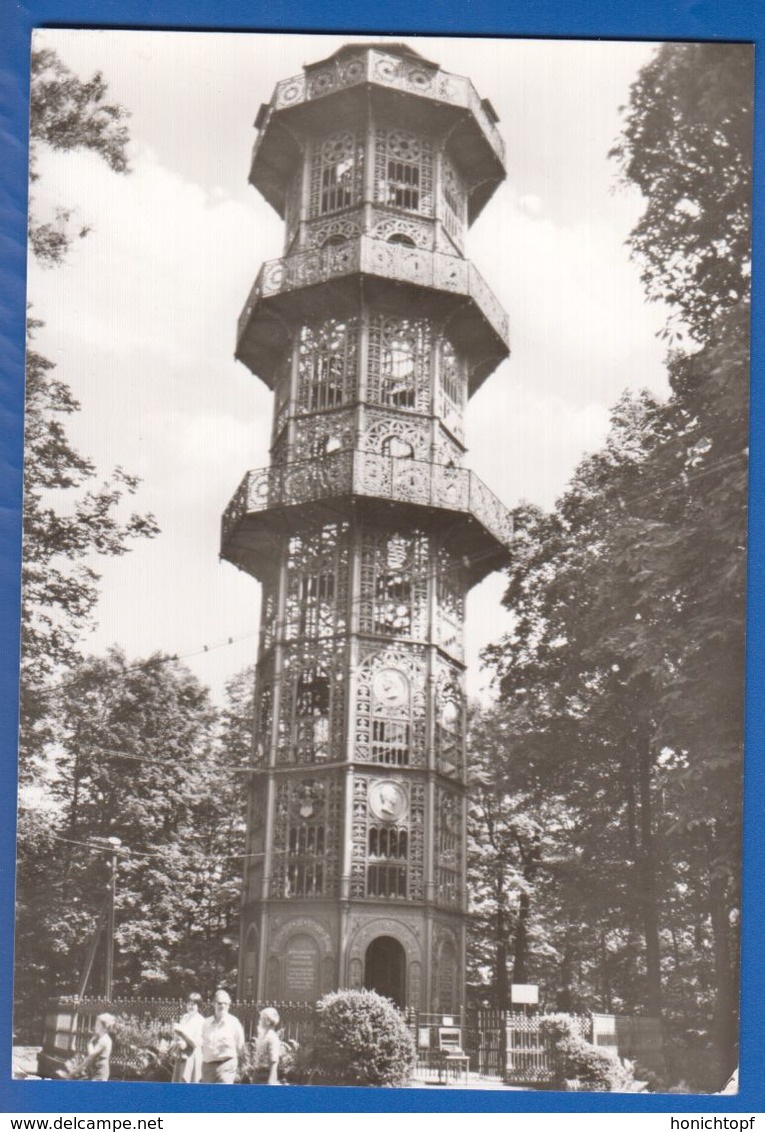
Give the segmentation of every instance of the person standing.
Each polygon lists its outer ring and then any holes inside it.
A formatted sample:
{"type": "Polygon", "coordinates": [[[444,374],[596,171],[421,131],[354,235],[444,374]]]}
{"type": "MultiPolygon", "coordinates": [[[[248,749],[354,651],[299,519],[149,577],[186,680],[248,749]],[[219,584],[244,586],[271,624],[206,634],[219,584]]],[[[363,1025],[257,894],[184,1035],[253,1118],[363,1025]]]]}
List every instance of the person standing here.
{"type": "Polygon", "coordinates": [[[186,1005],[186,1012],[174,1028],[174,1043],[176,1050],[172,1079],[173,1083],[197,1083],[201,1080],[202,1062],[202,1030],[205,1021],[200,1009],[202,998],[199,993],[190,993],[186,1005]]]}
{"type": "Polygon", "coordinates": [[[229,1013],[231,998],[225,990],[217,990],[214,997],[214,1015],[204,1021],[202,1029],[202,1064],[201,1083],[234,1084],[240,1060],[244,1051],[245,1039],[243,1027],[237,1018],[229,1013]]]}
{"type": "Polygon", "coordinates": [[[103,1013],[97,1016],[94,1026],[94,1032],[88,1043],[87,1055],[84,1060],[71,1075],[95,1081],[108,1081],[110,1074],[110,1058],[112,1050],[112,1042],[111,1031],[114,1027],[116,1020],[113,1014],[103,1013]]]}
{"type": "Polygon", "coordinates": [[[281,1049],[281,1045],[278,1033],[280,1018],[278,1012],[273,1008],[266,1008],[260,1013],[255,1049],[255,1083],[271,1085],[278,1085],[278,1066],[281,1049]]]}

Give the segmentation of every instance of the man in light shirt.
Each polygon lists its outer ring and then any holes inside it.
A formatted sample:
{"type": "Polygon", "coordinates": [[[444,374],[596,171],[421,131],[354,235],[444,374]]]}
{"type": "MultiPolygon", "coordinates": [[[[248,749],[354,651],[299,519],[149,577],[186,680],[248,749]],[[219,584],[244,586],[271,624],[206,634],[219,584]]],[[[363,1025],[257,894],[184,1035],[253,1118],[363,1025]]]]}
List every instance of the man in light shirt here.
{"type": "Polygon", "coordinates": [[[239,1020],[229,1013],[231,1000],[226,990],[218,990],[214,997],[214,1015],[205,1020],[202,1030],[202,1083],[213,1083],[234,1084],[240,1059],[244,1051],[245,1037],[243,1028],[239,1020]]]}

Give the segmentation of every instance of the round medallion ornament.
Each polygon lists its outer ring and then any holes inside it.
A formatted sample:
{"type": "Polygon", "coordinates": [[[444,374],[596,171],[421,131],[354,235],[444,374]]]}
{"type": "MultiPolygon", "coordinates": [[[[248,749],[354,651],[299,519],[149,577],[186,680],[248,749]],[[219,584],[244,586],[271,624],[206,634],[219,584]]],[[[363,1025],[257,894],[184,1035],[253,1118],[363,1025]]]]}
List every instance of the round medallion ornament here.
{"type": "Polygon", "coordinates": [[[408,682],[404,674],[396,669],[386,668],[376,673],[373,680],[373,690],[376,701],[388,707],[401,707],[408,701],[409,693],[408,682]]]}
{"type": "Polygon", "coordinates": [[[361,59],[349,61],[345,66],[340,69],[340,80],[342,84],[349,85],[362,81],[364,77],[364,65],[361,59]]]}
{"type": "Polygon", "coordinates": [[[372,813],[378,820],[392,822],[400,821],[406,816],[408,805],[407,795],[402,785],[396,782],[385,780],[373,782],[369,790],[369,806],[372,813]]]}
{"type": "Polygon", "coordinates": [[[279,92],[279,103],[288,105],[297,101],[303,96],[303,84],[292,82],[283,87],[279,92]]]}

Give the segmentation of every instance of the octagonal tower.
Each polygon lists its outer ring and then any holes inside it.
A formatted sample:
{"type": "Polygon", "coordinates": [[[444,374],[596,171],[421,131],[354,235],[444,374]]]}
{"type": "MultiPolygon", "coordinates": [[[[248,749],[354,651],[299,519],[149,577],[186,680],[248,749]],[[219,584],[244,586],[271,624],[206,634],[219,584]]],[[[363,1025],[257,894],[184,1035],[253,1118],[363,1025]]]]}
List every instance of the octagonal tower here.
{"type": "Polygon", "coordinates": [[[262,582],[263,592],[240,957],[239,996],[307,1002],[336,987],[374,987],[406,1008],[453,1013],[463,1004],[465,959],[465,714],[463,620],[467,589],[504,562],[512,531],[508,511],[463,463],[465,401],[509,353],[506,315],[463,251],[465,232],[504,176],[504,153],[492,108],[465,78],[448,74],[403,45],[350,45],[280,84],[259,113],[250,180],[285,221],[284,256],[263,265],[238,323],[237,357],[275,392],[270,467],[248,473],[223,516],[222,556],[262,582]]]}

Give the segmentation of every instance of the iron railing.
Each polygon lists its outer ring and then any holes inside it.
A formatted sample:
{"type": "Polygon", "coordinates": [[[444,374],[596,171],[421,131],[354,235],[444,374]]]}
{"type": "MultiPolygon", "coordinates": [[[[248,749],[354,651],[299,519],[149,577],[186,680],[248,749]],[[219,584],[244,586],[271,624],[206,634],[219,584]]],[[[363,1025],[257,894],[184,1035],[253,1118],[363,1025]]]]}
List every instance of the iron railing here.
{"type": "Polygon", "coordinates": [[[224,544],[244,514],[347,495],[370,496],[471,514],[501,545],[510,546],[512,539],[512,517],[509,511],[475,474],[467,469],[349,449],[318,458],[248,471],[223,515],[222,532],[224,544]]]}
{"type": "Polygon", "coordinates": [[[376,48],[360,47],[357,53],[342,55],[278,83],[258,139],[262,138],[273,110],[281,110],[320,99],[341,90],[368,83],[385,88],[391,88],[470,111],[497,157],[504,165],[505,155],[504,142],[484,103],[467,77],[452,74],[423,60],[401,57],[376,48]]]}
{"type": "Polygon", "coordinates": [[[305,250],[263,263],[238,320],[237,339],[240,343],[256,307],[262,299],[358,273],[382,277],[470,297],[506,348],[510,339],[507,314],[475,266],[464,258],[436,251],[411,247],[361,235],[339,244],[305,250]]]}

